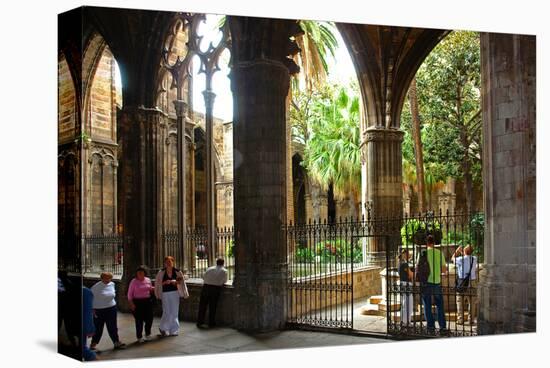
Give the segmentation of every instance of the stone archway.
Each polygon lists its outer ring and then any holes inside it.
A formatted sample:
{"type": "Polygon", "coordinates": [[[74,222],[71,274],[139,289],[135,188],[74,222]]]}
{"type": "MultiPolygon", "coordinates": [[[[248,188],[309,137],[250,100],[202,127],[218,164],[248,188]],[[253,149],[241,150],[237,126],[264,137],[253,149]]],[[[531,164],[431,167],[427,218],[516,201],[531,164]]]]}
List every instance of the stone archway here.
{"type": "MultiPolygon", "coordinates": [[[[234,171],[236,266],[235,292],[239,312],[234,325],[247,330],[266,330],[282,328],[285,322],[286,251],[280,228],[286,221],[286,100],[290,74],[299,70],[289,57],[299,51],[290,38],[301,31],[296,21],[229,16],[232,40],[232,89],[234,96],[234,151],[240,164],[234,171]]],[[[488,265],[481,295],[484,305],[480,316],[486,332],[532,330],[535,310],[535,120],[535,37],[483,33],[482,38],[482,61],[484,77],[483,106],[486,149],[484,155],[487,243],[486,259],[488,265]]],[[[119,204],[124,214],[139,214],[124,217],[124,231],[133,236],[125,249],[125,274],[130,275],[138,264],[154,262],[151,252],[159,243],[161,177],[158,164],[161,160],[163,112],[156,108],[160,75],[159,68],[165,36],[175,13],[121,9],[83,8],[77,15],[85,20],[81,34],[66,36],[60,44],[74,79],[77,107],[76,127],[80,127],[82,94],[82,39],[88,40],[95,31],[101,35],[119,62],[123,76],[125,107],[118,115],[121,157],[119,204]]],[[[374,214],[400,215],[402,211],[401,148],[402,134],[399,129],[399,116],[408,85],[421,61],[448,31],[400,27],[337,24],[357,70],[364,103],[363,153],[366,160],[366,200],[374,214]]]]}

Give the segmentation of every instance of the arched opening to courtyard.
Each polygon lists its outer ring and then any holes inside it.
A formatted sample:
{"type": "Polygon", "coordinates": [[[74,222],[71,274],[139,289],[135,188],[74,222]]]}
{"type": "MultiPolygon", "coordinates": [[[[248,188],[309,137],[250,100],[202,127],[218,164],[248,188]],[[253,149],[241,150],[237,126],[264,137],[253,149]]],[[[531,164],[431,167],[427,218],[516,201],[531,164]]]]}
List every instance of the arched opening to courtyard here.
{"type": "MultiPolygon", "coordinates": [[[[417,94],[420,99],[437,96],[432,87],[425,89],[417,70],[450,31],[401,27],[337,24],[354,66],[357,80],[355,88],[311,88],[318,102],[300,135],[292,123],[294,105],[309,97],[292,89],[293,75],[299,75],[299,52],[308,49],[301,37],[317,23],[227,16],[219,48],[196,45],[197,24],[204,23],[202,16],[193,14],[88,8],[87,40],[100,32],[121,68],[123,106],[114,114],[84,100],[60,106],[60,127],[70,127],[73,108],[76,143],[77,168],[92,164],[91,180],[81,181],[82,173],[60,176],[60,211],[67,213],[71,188],[75,190],[73,232],[86,235],[88,229],[110,234],[111,214],[124,250],[120,286],[123,290],[138,264],[146,264],[158,270],[165,255],[175,255],[177,263],[190,277],[191,301],[182,303],[181,317],[188,320],[196,319],[196,301],[202,287],[201,273],[219,256],[225,259],[233,280],[222,289],[220,322],[247,331],[267,331],[294,327],[377,332],[392,335],[426,331],[403,328],[402,303],[404,290],[400,286],[397,253],[410,247],[413,261],[429,233],[441,232],[440,242],[450,253],[458,245],[476,242],[479,263],[485,262],[476,291],[481,309],[475,329],[449,325],[456,335],[485,333],[531,326],[534,307],[534,202],[534,42],[528,37],[481,33],[479,94],[484,98],[474,129],[483,130],[482,140],[475,137],[465,146],[482,159],[477,168],[483,182],[485,218],[477,219],[476,233],[469,213],[461,217],[438,214],[461,206],[461,184],[434,164],[451,162],[433,154],[453,148],[452,142],[423,150],[426,172],[432,170],[433,181],[425,174],[424,205],[419,205],[418,189],[405,178],[413,157],[405,128],[403,106],[408,99],[410,81],[417,75],[417,94]],[[227,60],[232,102],[231,122],[213,113],[222,94],[216,96],[208,81],[222,74],[215,65],[224,49],[230,50],[227,60]],[[490,286],[496,282],[521,296],[506,309],[491,307],[490,301],[503,297],[490,286]],[[89,162],[84,153],[88,123],[94,128],[94,115],[99,129],[89,130],[103,147],[89,162]],[[111,160],[104,140],[112,139],[115,127],[115,169],[101,169],[100,154],[111,160]],[[204,112],[199,111],[194,96],[199,87],[197,69],[205,72],[204,112]],[[495,274],[496,270],[524,270],[525,280],[520,280],[495,274]],[[381,326],[359,325],[356,313],[358,309],[381,326]],[[100,129],[104,117],[117,118],[109,135],[100,129]],[[94,189],[95,184],[116,174],[116,185],[94,189]],[[137,34],[126,26],[142,22],[149,31],[137,34]],[[435,213],[409,216],[423,207],[433,207],[435,213]],[[89,206],[94,200],[102,202],[98,213],[89,206]],[[109,206],[116,187],[116,212],[109,206]],[[126,23],[114,21],[122,16],[134,21],[126,23]],[[343,152],[352,152],[344,161],[343,152]],[[505,320],[513,312],[516,319],[505,320]],[[415,219],[421,226],[411,227],[415,219]]],[[[69,101],[73,93],[93,96],[94,82],[87,84],[76,78],[73,90],[65,88],[59,101],[69,101]]],[[[436,115],[421,111],[422,133],[436,135],[436,115]]],[[[69,80],[66,69],[72,69],[71,57],[67,57],[67,68],[60,57],[60,81],[69,80]]],[[[450,284],[446,306],[456,305],[456,285],[450,284]]],[[[417,309],[414,326],[424,327],[422,310],[417,309]]],[[[67,230],[67,215],[59,226],[67,230]]],[[[455,281],[448,273],[447,283],[455,281]]]]}

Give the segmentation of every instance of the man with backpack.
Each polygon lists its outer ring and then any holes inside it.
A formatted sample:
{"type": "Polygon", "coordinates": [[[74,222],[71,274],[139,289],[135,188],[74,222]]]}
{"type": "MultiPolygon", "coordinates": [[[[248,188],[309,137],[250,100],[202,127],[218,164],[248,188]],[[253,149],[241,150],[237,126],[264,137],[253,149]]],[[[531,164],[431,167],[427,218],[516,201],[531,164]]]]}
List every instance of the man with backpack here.
{"type": "Polygon", "coordinates": [[[435,323],[432,311],[432,297],[435,302],[437,310],[437,316],[440,332],[446,333],[446,324],[442,291],[441,284],[441,274],[447,272],[446,261],[442,252],[438,249],[434,249],[434,239],[432,235],[427,235],[427,249],[422,251],[419,255],[415,271],[417,280],[421,285],[423,307],[427,323],[428,332],[432,333],[435,332],[435,323]]]}
{"type": "Polygon", "coordinates": [[[465,247],[466,248],[458,247],[452,257],[452,259],[456,266],[456,289],[457,293],[456,297],[457,309],[457,324],[464,324],[464,304],[467,303],[468,307],[468,321],[471,325],[476,322],[477,314],[477,298],[476,294],[477,282],[477,274],[478,262],[477,257],[473,255],[473,248],[470,244],[465,247]]]}

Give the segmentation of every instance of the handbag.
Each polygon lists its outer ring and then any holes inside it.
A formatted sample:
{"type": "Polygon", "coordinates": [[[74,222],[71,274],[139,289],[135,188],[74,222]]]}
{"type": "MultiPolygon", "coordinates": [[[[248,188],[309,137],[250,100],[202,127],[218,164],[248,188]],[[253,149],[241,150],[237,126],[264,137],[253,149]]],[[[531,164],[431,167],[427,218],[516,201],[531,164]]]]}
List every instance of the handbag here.
{"type": "Polygon", "coordinates": [[[473,255],[471,258],[469,271],[465,278],[459,279],[457,273],[456,286],[456,291],[459,293],[463,293],[467,290],[469,286],[473,263],[473,255]]]}
{"type": "Polygon", "coordinates": [[[182,279],[182,282],[177,284],[177,289],[180,297],[182,297],[186,300],[189,296],[189,292],[184,278],[181,275],[182,279]]]}

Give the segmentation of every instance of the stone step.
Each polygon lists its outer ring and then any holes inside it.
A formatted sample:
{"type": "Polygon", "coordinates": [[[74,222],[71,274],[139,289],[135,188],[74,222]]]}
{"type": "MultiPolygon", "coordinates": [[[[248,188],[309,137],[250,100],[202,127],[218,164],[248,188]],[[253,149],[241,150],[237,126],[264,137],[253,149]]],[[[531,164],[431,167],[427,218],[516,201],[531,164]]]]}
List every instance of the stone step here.
{"type": "Polygon", "coordinates": [[[384,296],[382,295],[373,295],[375,296],[371,296],[368,300],[368,303],[371,304],[375,304],[375,305],[380,303],[384,300],[384,296]]]}
{"type": "MultiPolygon", "coordinates": [[[[420,322],[421,321],[425,321],[425,316],[423,312],[421,313],[414,313],[412,316],[412,321],[420,322]]],[[[446,313],[445,318],[447,322],[455,322],[457,318],[457,314],[454,312],[450,312],[452,313],[446,313]]],[[[433,311],[434,319],[437,320],[437,315],[435,310],[433,311]]],[[[469,320],[468,319],[468,315],[469,314],[465,313],[464,318],[465,321],[469,320]]],[[[392,313],[398,316],[400,316],[400,311],[399,311],[392,313]]],[[[394,318],[393,315],[392,318],[394,318]]]]}
{"type": "Polygon", "coordinates": [[[361,315],[380,316],[386,315],[385,314],[385,312],[383,312],[378,309],[378,305],[374,304],[368,304],[366,305],[361,307],[359,312],[361,315]]]}
{"type": "Polygon", "coordinates": [[[384,300],[379,303],[378,304],[378,310],[386,312],[388,310],[392,312],[399,311],[401,306],[400,303],[392,303],[388,305],[387,303],[388,302],[384,300]]]}

